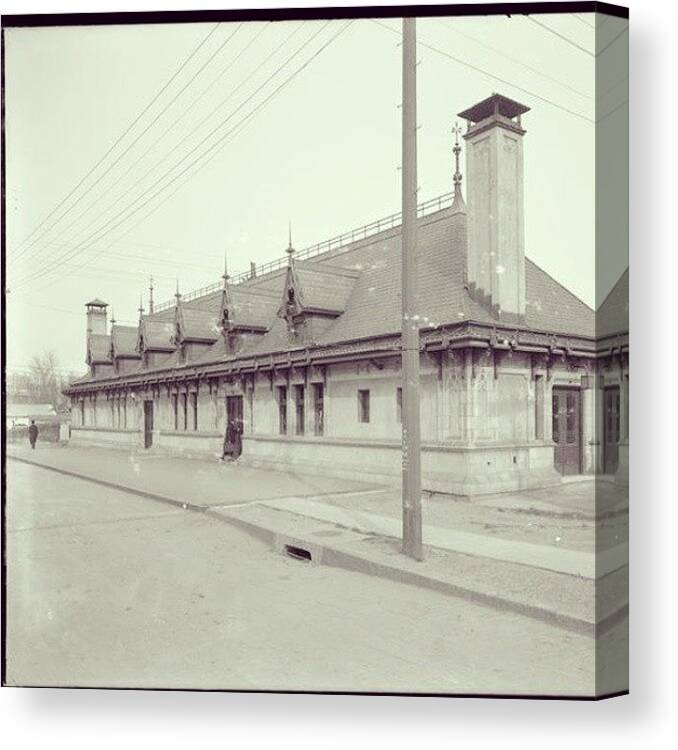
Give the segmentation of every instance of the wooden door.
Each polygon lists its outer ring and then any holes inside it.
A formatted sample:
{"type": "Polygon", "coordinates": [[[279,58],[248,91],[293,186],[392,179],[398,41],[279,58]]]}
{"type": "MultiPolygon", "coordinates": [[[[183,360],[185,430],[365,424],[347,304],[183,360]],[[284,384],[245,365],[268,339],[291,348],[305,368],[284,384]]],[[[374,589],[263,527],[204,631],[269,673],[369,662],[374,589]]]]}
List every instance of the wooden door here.
{"type": "Polygon", "coordinates": [[[577,388],[554,387],[552,398],[552,435],[555,446],[554,461],[556,469],[564,475],[581,473],[581,391],[577,388]]]}
{"type": "Polygon", "coordinates": [[[243,415],[243,397],[239,395],[226,397],[226,431],[224,445],[224,455],[228,455],[233,458],[240,456],[242,449],[243,415]]]}
{"type": "Polygon", "coordinates": [[[149,449],[152,445],[153,439],[153,400],[148,401],[144,401],[144,447],[149,449]]]}
{"type": "Polygon", "coordinates": [[[603,457],[604,473],[610,474],[616,472],[618,465],[618,446],[620,434],[620,391],[619,387],[609,387],[604,389],[604,418],[603,441],[603,457]]]}

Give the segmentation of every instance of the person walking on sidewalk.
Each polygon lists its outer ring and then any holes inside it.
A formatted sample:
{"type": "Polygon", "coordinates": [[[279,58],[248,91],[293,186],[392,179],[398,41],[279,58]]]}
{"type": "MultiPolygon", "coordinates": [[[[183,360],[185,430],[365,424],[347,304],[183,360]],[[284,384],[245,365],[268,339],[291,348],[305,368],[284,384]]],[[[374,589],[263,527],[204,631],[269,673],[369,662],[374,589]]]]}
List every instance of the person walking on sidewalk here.
{"type": "Polygon", "coordinates": [[[35,449],[37,439],[39,432],[38,428],[34,420],[31,420],[31,424],[30,424],[28,432],[30,444],[32,449],[35,449]]]}

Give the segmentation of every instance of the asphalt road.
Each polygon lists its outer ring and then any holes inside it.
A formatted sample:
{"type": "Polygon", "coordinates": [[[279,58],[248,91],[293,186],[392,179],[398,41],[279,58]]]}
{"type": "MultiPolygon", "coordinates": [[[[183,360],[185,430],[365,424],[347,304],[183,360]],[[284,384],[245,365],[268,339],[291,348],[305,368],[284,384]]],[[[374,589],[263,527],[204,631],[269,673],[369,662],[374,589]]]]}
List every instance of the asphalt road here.
{"type": "MultiPolygon", "coordinates": [[[[30,685],[460,693],[589,694],[593,691],[594,641],[517,615],[502,613],[437,593],[360,574],[313,565],[279,555],[245,533],[195,513],[9,460],[7,466],[7,558],[8,562],[7,683],[30,685]]],[[[609,634],[610,639],[623,638],[623,630],[609,634]]]]}

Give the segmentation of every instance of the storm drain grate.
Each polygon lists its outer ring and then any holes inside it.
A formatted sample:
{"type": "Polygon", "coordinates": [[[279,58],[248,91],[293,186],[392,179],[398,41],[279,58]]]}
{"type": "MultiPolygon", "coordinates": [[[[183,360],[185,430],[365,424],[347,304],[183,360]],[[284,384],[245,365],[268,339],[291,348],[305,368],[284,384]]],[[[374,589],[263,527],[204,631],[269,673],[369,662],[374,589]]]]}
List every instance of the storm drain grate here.
{"type": "Polygon", "coordinates": [[[296,546],[290,545],[285,545],[284,548],[285,554],[295,559],[306,561],[311,561],[312,559],[311,553],[307,550],[296,546]]]}

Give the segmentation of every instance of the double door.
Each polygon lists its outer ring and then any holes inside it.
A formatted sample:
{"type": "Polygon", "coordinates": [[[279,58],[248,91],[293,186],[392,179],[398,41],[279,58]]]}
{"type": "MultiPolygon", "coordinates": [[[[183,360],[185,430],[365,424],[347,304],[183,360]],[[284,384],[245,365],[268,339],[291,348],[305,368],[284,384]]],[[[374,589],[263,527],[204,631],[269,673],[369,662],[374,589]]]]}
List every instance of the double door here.
{"type": "Polygon", "coordinates": [[[603,404],[604,423],[603,426],[603,459],[604,473],[609,474],[616,472],[618,465],[620,430],[620,391],[619,387],[609,387],[604,389],[603,404]]]}
{"type": "Polygon", "coordinates": [[[242,451],[243,413],[243,397],[239,395],[226,397],[226,427],[224,443],[224,456],[229,456],[233,458],[239,457],[242,451]]]}
{"type": "Polygon", "coordinates": [[[580,474],[582,461],[581,450],[582,443],[581,436],[581,392],[579,388],[565,387],[554,387],[552,397],[552,435],[555,446],[554,462],[556,468],[562,475],[580,474]]]}

